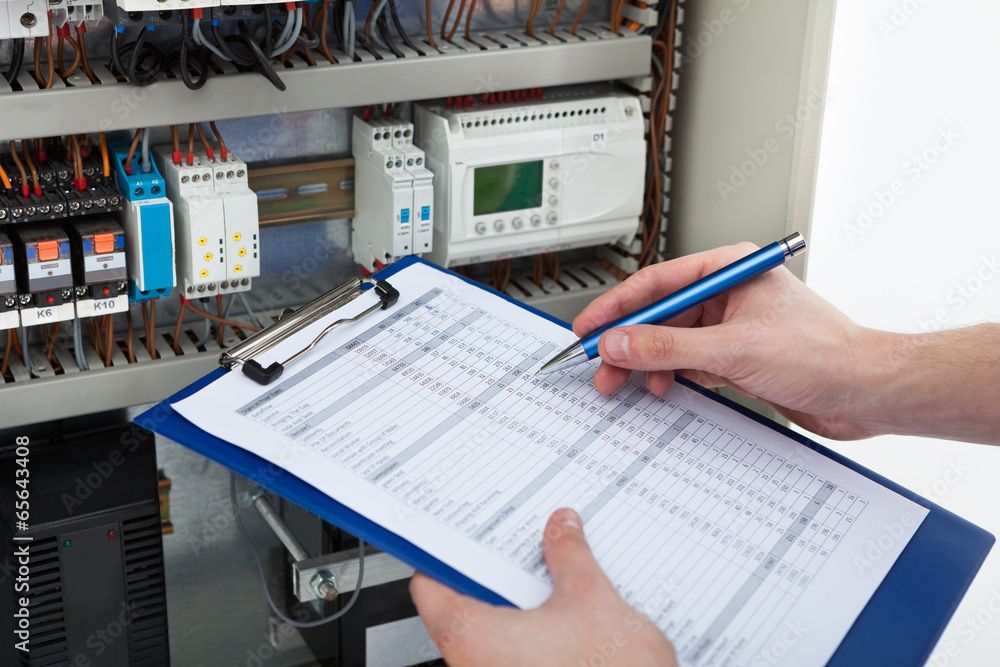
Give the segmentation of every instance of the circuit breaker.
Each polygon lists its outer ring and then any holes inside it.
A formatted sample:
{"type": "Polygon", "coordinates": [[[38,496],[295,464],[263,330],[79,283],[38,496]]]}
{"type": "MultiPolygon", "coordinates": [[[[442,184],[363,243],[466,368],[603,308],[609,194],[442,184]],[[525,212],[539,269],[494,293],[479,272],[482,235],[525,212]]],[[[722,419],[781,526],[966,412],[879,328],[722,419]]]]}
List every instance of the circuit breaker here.
{"type": "Polygon", "coordinates": [[[356,261],[367,269],[372,270],[406,255],[431,252],[433,244],[433,174],[426,168],[424,152],[413,145],[413,125],[397,119],[366,120],[356,116],[353,121],[352,150],[355,161],[355,193],[356,211],[353,224],[352,247],[356,261]]]}

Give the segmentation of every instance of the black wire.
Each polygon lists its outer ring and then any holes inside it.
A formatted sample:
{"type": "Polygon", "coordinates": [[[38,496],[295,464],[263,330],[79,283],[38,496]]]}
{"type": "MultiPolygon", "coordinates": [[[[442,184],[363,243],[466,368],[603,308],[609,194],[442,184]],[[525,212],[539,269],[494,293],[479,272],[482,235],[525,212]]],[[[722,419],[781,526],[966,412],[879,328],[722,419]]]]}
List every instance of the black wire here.
{"type": "Polygon", "coordinates": [[[161,51],[155,46],[145,41],[149,31],[147,27],[143,26],[136,40],[132,45],[127,72],[127,77],[132,84],[138,86],[147,86],[156,81],[163,68],[164,57],[161,51]]]}
{"type": "Polygon", "coordinates": [[[238,55],[230,46],[229,42],[242,43],[242,40],[231,39],[235,35],[225,35],[221,29],[221,24],[213,22],[211,29],[217,45],[220,49],[233,63],[246,67],[251,67],[254,63],[254,59],[248,55],[238,55]]]}
{"type": "Polygon", "coordinates": [[[269,58],[274,49],[273,38],[274,38],[273,31],[272,11],[273,7],[270,3],[265,6],[265,23],[264,44],[263,51],[267,56],[269,58]]]}
{"type": "Polygon", "coordinates": [[[333,20],[332,24],[334,43],[342,52],[347,53],[346,42],[346,36],[343,31],[343,24],[346,1],[342,1],[334,4],[332,8],[333,20]]]}
{"type": "Polygon", "coordinates": [[[196,49],[191,35],[191,24],[185,15],[182,19],[182,33],[178,64],[180,75],[186,87],[191,90],[198,90],[204,86],[209,76],[209,57],[205,49],[196,49]],[[198,78],[193,80],[189,67],[189,57],[193,52],[194,58],[193,62],[197,63],[198,78]]]}
{"type": "Polygon", "coordinates": [[[399,17],[395,0],[388,0],[391,19],[396,31],[406,46],[407,46],[421,56],[426,54],[416,46],[403,28],[399,17]]]}
{"type": "Polygon", "coordinates": [[[395,56],[398,58],[403,58],[404,54],[400,51],[390,36],[388,21],[384,9],[376,21],[376,28],[381,39],[395,56]]]}
{"type": "Polygon", "coordinates": [[[252,38],[246,25],[240,23],[239,28],[240,34],[239,36],[257,59],[257,66],[255,69],[267,78],[277,89],[282,91],[286,90],[286,85],[278,75],[271,64],[269,56],[264,54],[260,46],[252,38]]]}
{"type": "Polygon", "coordinates": [[[127,76],[126,70],[122,63],[119,42],[119,33],[118,26],[114,26],[111,37],[111,54],[113,67],[116,73],[122,76],[127,76]]]}
{"type": "Polygon", "coordinates": [[[25,50],[25,39],[15,39],[12,47],[11,60],[10,65],[5,77],[8,84],[12,84],[19,76],[23,63],[23,58],[25,50]]]}

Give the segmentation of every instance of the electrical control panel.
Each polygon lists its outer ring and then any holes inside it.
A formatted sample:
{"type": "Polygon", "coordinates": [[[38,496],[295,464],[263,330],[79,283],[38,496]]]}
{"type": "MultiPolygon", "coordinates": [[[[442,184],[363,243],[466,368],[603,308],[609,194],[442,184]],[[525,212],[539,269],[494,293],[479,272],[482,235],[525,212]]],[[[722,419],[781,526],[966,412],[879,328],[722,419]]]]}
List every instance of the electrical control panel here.
{"type": "Polygon", "coordinates": [[[67,224],[72,246],[72,264],[74,277],[76,313],[77,317],[83,318],[114,314],[128,310],[126,248],[124,230],[119,223],[109,218],[74,221],[67,224]]]}
{"type": "Polygon", "coordinates": [[[369,121],[356,116],[353,120],[352,151],[355,161],[355,190],[356,212],[353,225],[352,247],[356,261],[370,271],[404,256],[430,252],[433,247],[433,229],[434,211],[433,174],[426,168],[424,152],[413,144],[413,124],[392,118],[369,121]]]}
{"type": "Polygon", "coordinates": [[[0,0],[0,39],[45,37],[49,31],[47,4],[44,0],[0,0]]]}
{"type": "Polygon", "coordinates": [[[120,189],[125,199],[122,220],[126,235],[127,262],[129,274],[130,302],[138,302],[169,295],[176,282],[174,251],[173,205],[166,195],[165,183],[154,162],[150,161],[146,172],[137,159],[127,167],[129,149],[126,145],[112,148],[114,172],[120,189]]]}
{"type": "Polygon", "coordinates": [[[611,90],[597,93],[575,92],[527,102],[452,108],[442,105],[418,105],[415,110],[416,142],[427,154],[427,166],[434,172],[437,209],[431,258],[445,267],[602,244],[631,242],[637,232],[643,203],[646,163],[643,111],[638,97],[611,90]]]}
{"type": "Polygon", "coordinates": [[[21,322],[24,327],[70,320],[74,317],[74,297],[70,242],[66,232],[59,226],[52,224],[17,225],[13,230],[21,322]]]}
{"type": "Polygon", "coordinates": [[[165,180],[168,195],[174,207],[178,281],[182,292],[189,297],[219,294],[220,285],[227,280],[226,249],[226,231],[222,197],[215,190],[213,166],[202,155],[194,154],[190,164],[173,154],[170,146],[159,146],[154,151],[157,164],[165,180]]]}
{"type": "Polygon", "coordinates": [[[20,323],[20,316],[18,311],[17,288],[13,244],[7,235],[0,233],[0,330],[4,330],[18,327],[20,323]]]}

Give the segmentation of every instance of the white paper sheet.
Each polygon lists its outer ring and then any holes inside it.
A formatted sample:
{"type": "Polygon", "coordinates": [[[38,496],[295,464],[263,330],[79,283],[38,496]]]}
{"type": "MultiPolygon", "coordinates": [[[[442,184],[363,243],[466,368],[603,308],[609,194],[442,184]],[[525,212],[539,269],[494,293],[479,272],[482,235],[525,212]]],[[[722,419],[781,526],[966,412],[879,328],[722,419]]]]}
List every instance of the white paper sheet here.
{"type": "MultiPolygon", "coordinates": [[[[185,417],[207,431],[271,461],[520,606],[542,604],[552,588],[539,550],[543,527],[551,511],[568,505],[581,513],[595,555],[628,602],[652,618],[674,642],[683,665],[821,665],[827,661],[926,515],[925,509],[857,473],[678,384],[661,400],[630,384],[610,398],[601,397],[591,386],[592,363],[563,374],[535,376],[533,371],[574,338],[561,327],[435,269],[416,264],[391,277],[401,296],[396,306],[335,331],[273,385],[263,388],[234,371],[174,407],[185,417]]],[[[325,324],[325,319],[289,339],[259,360],[266,366],[304,346],[325,324]]],[[[375,297],[364,295],[336,315],[364,310],[375,297]]]]}

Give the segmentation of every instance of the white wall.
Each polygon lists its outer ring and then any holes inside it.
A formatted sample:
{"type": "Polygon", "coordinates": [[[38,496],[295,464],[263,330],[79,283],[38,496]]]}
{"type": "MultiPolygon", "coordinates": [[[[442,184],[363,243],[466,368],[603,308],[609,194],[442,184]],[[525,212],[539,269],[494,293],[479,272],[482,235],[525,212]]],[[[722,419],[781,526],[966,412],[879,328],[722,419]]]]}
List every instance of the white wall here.
{"type": "MultiPolygon", "coordinates": [[[[997,71],[1000,60],[1000,2],[987,0],[839,0],[837,9],[826,116],[824,120],[807,282],[862,324],[893,330],[923,332],[988,320],[1000,323],[1000,165],[1000,89],[997,71]]],[[[1000,536],[1000,448],[905,437],[885,437],[857,443],[829,443],[836,449],[1000,536]]],[[[1000,665],[1000,548],[995,548],[928,663],[935,667],[1000,665]]]]}

